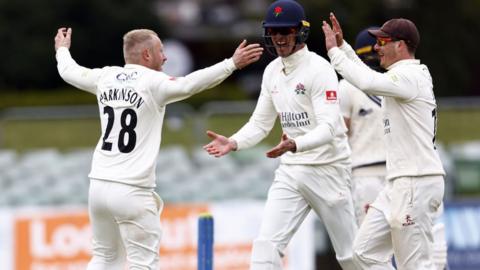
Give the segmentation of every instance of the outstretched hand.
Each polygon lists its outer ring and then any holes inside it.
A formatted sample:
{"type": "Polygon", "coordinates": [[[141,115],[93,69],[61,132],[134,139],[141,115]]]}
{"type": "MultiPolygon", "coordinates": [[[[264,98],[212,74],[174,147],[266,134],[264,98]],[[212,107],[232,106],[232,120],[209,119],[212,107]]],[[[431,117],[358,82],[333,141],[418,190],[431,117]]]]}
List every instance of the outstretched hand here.
{"type": "Polygon", "coordinates": [[[207,131],[207,136],[213,140],[208,144],[204,146],[202,148],[208,152],[208,154],[212,155],[216,157],[220,157],[227,154],[233,150],[234,152],[237,148],[237,146],[235,141],[228,138],[222,135],[216,134],[215,132],[211,131],[207,131]]]}
{"type": "Polygon", "coordinates": [[[296,152],[296,144],[294,140],[289,138],[288,137],[285,133],[282,135],[280,143],[278,145],[271,149],[266,153],[267,157],[271,158],[275,158],[280,156],[284,154],[285,152],[289,151],[296,152]]]}
{"type": "Polygon", "coordinates": [[[61,47],[67,47],[65,48],[69,49],[71,45],[71,39],[72,29],[70,28],[61,27],[63,28],[59,28],[55,37],[55,50],[59,50],[57,49],[61,47]]]}
{"type": "Polygon", "coordinates": [[[259,60],[263,52],[263,48],[257,43],[255,43],[247,45],[247,41],[243,40],[239,45],[235,51],[233,57],[232,56],[235,66],[239,69],[241,69],[250,64],[259,60]]]}
{"type": "Polygon", "coordinates": [[[327,51],[334,47],[342,46],[343,42],[343,32],[340,25],[338,21],[333,13],[330,13],[330,20],[332,24],[332,28],[326,21],[323,21],[322,28],[323,31],[325,35],[325,42],[327,51]]]}

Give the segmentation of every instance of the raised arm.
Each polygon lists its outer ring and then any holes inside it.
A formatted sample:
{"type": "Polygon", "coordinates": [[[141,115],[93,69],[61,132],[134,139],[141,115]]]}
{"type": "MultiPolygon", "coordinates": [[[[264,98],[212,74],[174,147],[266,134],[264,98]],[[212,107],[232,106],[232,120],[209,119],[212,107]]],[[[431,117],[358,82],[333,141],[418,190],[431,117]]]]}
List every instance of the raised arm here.
{"type": "MultiPolygon", "coordinates": [[[[364,63],[358,56],[351,46],[344,40],[343,31],[341,27],[340,23],[336,17],[333,12],[331,12],[329,18],[330,16],[331,27],[332,31],[335,36],[336,44],[341,50],[345,52],[346,56],[351,60],[359,64],[367,66],[364,63]]],[[[325,22],[323,22],[322,28],[326,36],[328,34],[324,31],[328,31],[329,25],[325,22]]],[[[327,51],[329,50],[328,48],[327,51]]]]}
{"type": "Polygon", "coordinates": [[[246,45],[248,43],[244,39],[236,49],[232,57],[214,65],[194,72],[184,77],[181,77],[165,79],[164,76],[155,76],[158,78],[153,78],[154,82],[154,86],[152,91],[155,98],[159,104],[166,104],[185,99],[195,94],[215,86],[219,84],[232,74],[234,70],[243,68],[250,64],[259,60],[264,49],[258,43],[246,45]]]}
{"type": "Polygon", "coordinates": [[[78,88],[95,94],[96,84],[102,71],[101,69],[89,69],[78,65],[72,57],[69,51],[71,44],[72,28],[59,28],[55,37],[55,45],[54,45],[56,52],[57,68],[60,76],[68,83],[78,88]]]}
{"type": "MultiPolygon", "coordinates": [[[[325,42],[329,57],[332,65],[339,74],[350,83],[366,93],[377,95],[395,97],[403,99],[408,99],[413,97],[417,94],[414,92],[415,88],[406,88],[402,86],[402,81],[408,81],[408,79],[403,78],[402,74],[395,74],[390,72],[382,73],[373,70],[365,64],[355,55],[353,55],[353,51],[349,45],[344,42],[342,51],[339,47],[338,49],[335,30],[325,21],[323,21],[322,29],[325,35],[325,42]],[[412,91],[405,91],[405,89],[408,89],[412,91]]],[[[335,25],[336,19],[333,15],[332,25],[335,25]]]]}

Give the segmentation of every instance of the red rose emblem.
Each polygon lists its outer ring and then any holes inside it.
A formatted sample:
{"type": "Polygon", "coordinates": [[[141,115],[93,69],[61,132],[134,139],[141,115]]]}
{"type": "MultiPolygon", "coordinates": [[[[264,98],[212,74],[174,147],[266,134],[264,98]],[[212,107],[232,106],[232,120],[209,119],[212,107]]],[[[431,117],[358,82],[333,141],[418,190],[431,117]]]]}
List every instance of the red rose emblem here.
{"type": "Polygon", "coordinates": [[[276,8],[275,6],[274,12],[276,17],[280,15],[282,12],[282,7],[278,6],[276,8]]]}

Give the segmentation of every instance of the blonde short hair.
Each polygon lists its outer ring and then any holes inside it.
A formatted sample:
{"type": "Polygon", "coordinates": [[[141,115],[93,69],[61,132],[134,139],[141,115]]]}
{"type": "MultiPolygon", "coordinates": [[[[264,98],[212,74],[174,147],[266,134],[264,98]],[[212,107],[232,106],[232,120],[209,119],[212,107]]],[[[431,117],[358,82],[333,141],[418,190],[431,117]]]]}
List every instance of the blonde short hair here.
{"type": "Polygon", "coordinates": [[[145,49],[149,49],[153,47],[153,42],[156,36],[158,39],[158,35],[154,31],[147,29],[136,29],[128,32],[123,36],[123,51],[125,62],[126,63],[138,64],[140,60],[141,52],[145,49]]]}

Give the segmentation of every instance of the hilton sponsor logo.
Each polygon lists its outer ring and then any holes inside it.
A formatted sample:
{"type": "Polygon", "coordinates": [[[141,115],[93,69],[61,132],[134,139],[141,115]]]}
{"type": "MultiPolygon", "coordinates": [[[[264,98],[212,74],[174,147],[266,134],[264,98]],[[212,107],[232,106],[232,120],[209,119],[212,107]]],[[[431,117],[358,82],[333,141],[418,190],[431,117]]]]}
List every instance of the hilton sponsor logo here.
{"type": "Polygon", "coordinates": [[[282,112],[278,114],[280,115],[279,116],[282,128],[293,127],[302,127],[310,125],[311,123],[307,112],[296,113],[290,112],[282,112]]]}

